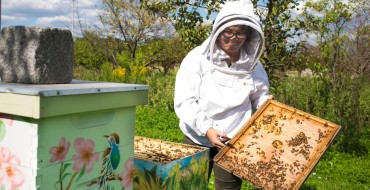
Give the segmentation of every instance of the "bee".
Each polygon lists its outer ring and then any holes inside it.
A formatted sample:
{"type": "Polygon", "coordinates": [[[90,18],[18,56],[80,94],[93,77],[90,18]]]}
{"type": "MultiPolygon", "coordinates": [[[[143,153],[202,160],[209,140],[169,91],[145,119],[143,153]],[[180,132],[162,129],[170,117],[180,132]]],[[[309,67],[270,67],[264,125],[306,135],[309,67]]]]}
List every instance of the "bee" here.
{"type": "Polygon", "coordinates": [[[239,148],[239,150],[243,149],[245,145],[246,144],[241,144],[239,148]]]}
{"type": "Polygon", "coordinates": [[[281,149],[283,146],[283,142],[279,140],[274,140],[272,143],[272,145],[274,148],[281,149]]]}
{"type": "Polygon", "coordinates": [[[282,131],[281,127],[278,127],[274,132],[275,135],[278,136],[280,135],[282,131]]]}

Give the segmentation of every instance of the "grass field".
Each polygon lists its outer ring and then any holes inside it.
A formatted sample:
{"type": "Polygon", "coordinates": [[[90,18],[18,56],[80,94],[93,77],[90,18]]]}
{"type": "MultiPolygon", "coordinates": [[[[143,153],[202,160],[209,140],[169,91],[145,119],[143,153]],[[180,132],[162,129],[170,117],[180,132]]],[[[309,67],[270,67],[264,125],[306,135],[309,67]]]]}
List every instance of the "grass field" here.
{"type": "MultiPolygon", "coordinates": [[[[370,159],[369,154],[364,156],[356,156],[338,152],[331,148],[329,148],[301,187],[302,190],[338,190],[342,189],[349,190],[363,190],[370,189],[370,159]]],[[[183,136],[178,126],[178,120],[175,114],[164,109],[154,109],[149,106],[140,106],[137,111],[136,135],[176,142],[182,142],[183,136]]],[[[243,184],[242,189],[248,190],[257,189],[245,181],[243,184]]],[[[213,190],[214,188],[213,178],[210,178],[208,189],[213,190]]],[[[363,139],[368,142],[363,144],[370,145],[370,139],[363,139]]],[[[368,151],[370,148],[368,145],[367,147],[368,151]]]]}

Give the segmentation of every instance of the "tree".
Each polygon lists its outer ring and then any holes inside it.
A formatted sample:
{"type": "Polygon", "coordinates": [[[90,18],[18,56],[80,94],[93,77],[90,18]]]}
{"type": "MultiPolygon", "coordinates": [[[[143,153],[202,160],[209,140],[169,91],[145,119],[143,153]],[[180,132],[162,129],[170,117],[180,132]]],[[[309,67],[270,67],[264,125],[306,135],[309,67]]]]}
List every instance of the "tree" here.
{"type": "MultiPolygon", "coordinates": [[[[320,51],[319,55],[312,56],[311,68],[317,73],[325,83],[327,93],[325,97],[328,109],[322,114],[327,117],[332,118],[334,122],[338,123],[343,126],[339,145],[339,149],[348,152],[366,152],[360,142],[361,131],[366,127],[366,123],[364,115],[360,109],[361,105],[360,98],[362,90],[364,75],[368,69],[369,53],[364,52],[369,41],[369,23],[360,22],[359,27],[355,27],[357,21],[362,20],[357,17],[356,8],[354,1],[346,3],[339,0],[327,0],[311,1],[306,2],[304,10],[302,15],[307,24],[307,31],[316,35],[317,39],[317,44],[320,51]]],[[[367,13],[363,15],[368,15],[370,9],[362,9],[367,13]]],[[[370,5],[365,1],[360,1],[366,5],[370,5]]]]}
{"type": "Polygon", "coordinates": [[[166,20],[157,18],[150,14],[145,10],[140,8],[140,2],[137,0],[103,0],[102,12],[99,16],[99,23],[88,23],[88,24],[80,22],[82,33],[84,38],[90,41],[91,45],[102,51],[111,61],[115,66],[124,65],[131,65],[126,63],[120,63],[117,58],[124,54],[129,56],[126,61],[135,62],[138,48],[146,43],[146,41],[158,38],[172,38],[175,34],[166,20]]]}
{"type": "Polygon", "coordinates": [[[87,39],[83,38],[77,38],[74,42],[74,50],[75,64],[84,66],[91,69],[96,69],[100,67],[101,63],[108,61],[102,52],[97,49],[93,46],[91,44],[87,39]]]}
{"type": "Polygon", "coordinates": [[[352,7],[353,20],[351,24],[352,28],[349,33],[352,34],[348,38],[346,46],[347,47],[346,51],[348,54],[345,60],[348,63],[352,63],[349,69],[350,73],[356,76],[363,76],[370,79],[370,52],[367,50],[370,45],[370,2],[365,0],[349,0],[352,7]]]}
{"type": "Polygon", "coordinates": [[[324,0],[314,1],[308,0],[305,5],[304,11],[302,15],[307,24],[307,31],[315,34],[318,46],[321,48],[321,60],[317,61],[314,66],[314,70],[322,74],[320,75],[330,88],[334,88],[339,87],[339,80],[345,65],[340,64],[343,57],[343,40],[341,39],[345,37],[345,27],[352,17],[350,8],[344,3],[339,0],[324,0]]]}
{"type": "Polygon", "coordinates": [[[142,47],[142,52],[145,54],[146,60],[144,63],[144,66],[149,67],[153,69],[159,70],[161,73],[166,74],[170,71],[174,69],[175,66],[179,64],[189,51],[189,48],[186,47],[180,39],[179,36],[171,39],[164,39],[166,38],[152,40],[147,42],[145,46],[142,47]]]}
{"type": "Polygon", "coordinates": [[[274,90],[274,86],[278,86],[280,76],[275,75],[276,71],[280,71],[284,72],[288,69],[294,66],[294,62],[295,54],[302,48],[302,44],[298,38],[302,34],[302,30],[305,26],[304,22],[294,15],[293,13],[299,10],[297,1],[291,0],[264,0],[257,5],[258,1],[254,0],[257,9],[261,19],[265,36],[265,53],[262,59],[266,66],[266,70],[269,74],[270,81],[273,83],[272,90],[274,90]]]}
{"type": "Polygon", "coordinates": [[[172,0],[162,1],[156,0],[150,1],[144,0],[140,0],[144,9],[151,11],[152,14],[170,21],[177,31],[181,37],[182,41],[186,43],[188,47],[192,48],[202,43],[207,37],[207,36],[211,31],[211,25],[204,22],[209,19],[212,13],[215,13],[219,11],[219,7],[223,0],[202,0],[198,1],[180,0],[172,0]]]}

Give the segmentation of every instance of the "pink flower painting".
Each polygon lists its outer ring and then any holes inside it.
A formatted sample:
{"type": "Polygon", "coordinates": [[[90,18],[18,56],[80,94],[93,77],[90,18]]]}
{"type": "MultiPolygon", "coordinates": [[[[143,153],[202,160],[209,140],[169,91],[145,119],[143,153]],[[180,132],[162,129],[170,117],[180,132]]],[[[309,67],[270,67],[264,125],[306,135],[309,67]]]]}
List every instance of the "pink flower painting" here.
{"type": "Polygon", "coordinates": [[[14,125],[13,124],[14,120],[12,115],[11,115],[0,113],[0,141],[2,141],[6,136],[6,127],[14,125]]]}
{"type": "Polygon", "coordinates": [[[4,124],[8,126],[12,126],[14,121],[14,119],[12,115],[11,115],[0,113],[0,120],[2,120],[4,124]]]}
{"type": "Polygon", "coordinates": [[[53,154],[49,161],[53,163],[54,162],[58,161],[63,162],[68,152],[70,146],[70,142],[67,141],[66,142],[64,137],[61,137],[60,141],[59,142],[59,146],[55,146],[51,148],[50,147],[49,153],[53,154]]]}
{"type": "Polygon", "coordinates": [[[74,143],[74,147],[76,151],[76,153],[72,158],[75,162],[73,166],[73,169],[77,172],[81,170],[84,165],[85,165],[85,172],[88,173],[92,171],[94,164],[94,162],[98,162],[99,161],[99,157],[98,153],[94,153],[95,143],[91,140],[86,140],[86,141],[82,138],[77,138],[74,143]]]}
{"type": "Polygon", "coordinates": [[[20,160],[16,155],[12,154],[10,150],[9,149],[4,147],[0,147],[0,187],[4,187],[5,189],[10,190],[17,189],[23,185],[25,180],[25,177],[21,170],[16,166],[20,166],[20,160]]]}
{"type": "Polygon", "coordinates": [[[120,178],[121,176],[121,180],[122,186],[126,189],[132,189],[134,173],[134,160],[131,156],[126,162],[125,164],[125,168],[124,172],[121,173],[120,178]]]}

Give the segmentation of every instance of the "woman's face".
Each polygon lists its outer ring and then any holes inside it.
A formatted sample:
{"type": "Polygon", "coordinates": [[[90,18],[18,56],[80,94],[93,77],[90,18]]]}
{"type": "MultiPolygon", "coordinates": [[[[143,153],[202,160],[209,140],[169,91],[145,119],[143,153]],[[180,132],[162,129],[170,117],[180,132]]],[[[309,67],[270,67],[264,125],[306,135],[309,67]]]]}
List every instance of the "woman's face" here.
{"type": "Polygon", "coordinates": [[[240,49],[243,45],[246,40],[247,34],[247,32],[244,26],[238,25],[234,25],[236,26],[231,26],[227,28],[223,31],[220,34],[218,38],[218,44],[222,50],[226,52],[229,55],[238,55],[240,51],[240,49]]]}

